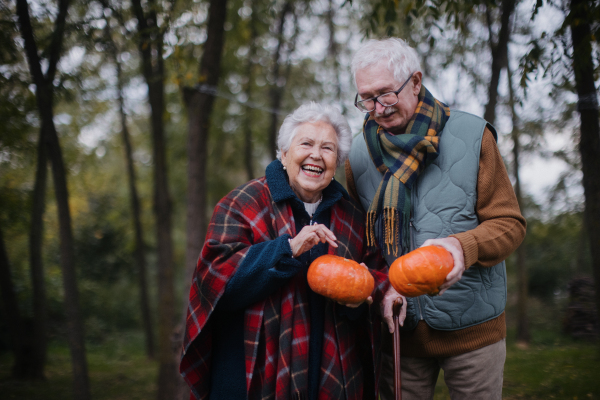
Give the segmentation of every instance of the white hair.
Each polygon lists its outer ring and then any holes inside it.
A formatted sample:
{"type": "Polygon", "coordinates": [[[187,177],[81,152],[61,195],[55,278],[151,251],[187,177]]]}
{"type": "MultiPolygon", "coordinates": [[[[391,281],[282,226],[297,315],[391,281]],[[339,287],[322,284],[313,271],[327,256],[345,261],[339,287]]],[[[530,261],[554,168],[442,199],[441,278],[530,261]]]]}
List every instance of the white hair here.
{"type": "Polygon", "coordinates": [[[277,157],[281,162],[282,153],[287,152],[290,147],[300,125],[320,121],[328,122],[333,128],[336,133],[338,141],[337,164],[338,167],[344,163],[349,154],[352,143],[352,133],[346,118],[335,108],[331,105],[321,104],[310,102],[299,107],[292,113],[286,116],[280,128],[277,140],[277,157]]]}
{"type": "Polygon", "coordinates": [[[413,73],[422,70],[417,52],[402,39],[398,38],[389,38],[385,39],[371,39],[366,41],[353,56],[351,64],[351,70],[356,83],[356,72],[363,69],[370,67],[382,61],[386,62],[389,70],[398,82],[404,82],[413,73]]]}

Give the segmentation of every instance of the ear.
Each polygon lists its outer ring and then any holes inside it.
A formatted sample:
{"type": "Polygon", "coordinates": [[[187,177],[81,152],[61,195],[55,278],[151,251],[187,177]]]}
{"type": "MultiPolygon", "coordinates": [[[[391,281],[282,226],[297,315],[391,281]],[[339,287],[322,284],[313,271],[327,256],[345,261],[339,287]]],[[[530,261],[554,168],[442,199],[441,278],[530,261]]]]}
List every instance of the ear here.
{"type": "Polygon", "coordinates": [[[413,82],[413,93],[416,97],[420,92],[422,83],[422,74],[419,70],[413,74],[412,80],[413,82]]]}
{"type": "Polygon", "coordinates": [[[287,157],[288,152],[287,151],[285,152],[282,151],[281,154],[281,162],[285,168],[286,165],[287,157]]]}

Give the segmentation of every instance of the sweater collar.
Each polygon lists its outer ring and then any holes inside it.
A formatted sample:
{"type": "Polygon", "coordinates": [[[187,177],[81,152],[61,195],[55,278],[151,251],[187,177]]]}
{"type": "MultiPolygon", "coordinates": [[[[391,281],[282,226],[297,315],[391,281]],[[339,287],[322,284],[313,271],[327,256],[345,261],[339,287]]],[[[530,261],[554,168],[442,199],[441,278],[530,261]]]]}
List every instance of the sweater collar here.
{"type": "MultiPolygon", "coordinates": [[[[275,160],[266,167],[266,179],[273,199],[276,203],[287,200],[296,201],[303,205],[302,201],[296,196],[289,184],[287,173],[283,169],[283,165],[279,160],[275,160]]],[[[323,202],[319,205],[319,209],[325,209],[330,207],[343,197],[349,201],[349,195],[342,185],[334,179],[323,191],[323,202]]]]}

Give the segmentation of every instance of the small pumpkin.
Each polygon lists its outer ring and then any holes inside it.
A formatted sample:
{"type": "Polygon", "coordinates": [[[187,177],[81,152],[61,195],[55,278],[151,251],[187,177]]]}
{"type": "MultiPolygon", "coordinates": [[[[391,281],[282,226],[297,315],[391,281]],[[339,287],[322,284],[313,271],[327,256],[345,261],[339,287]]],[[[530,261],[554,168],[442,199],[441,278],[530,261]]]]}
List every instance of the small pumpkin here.
{"type": "Polygon", "coordinates": [[[434,295],[439,292],[439,287],[445,280],[449,272],[453,269],[454,265],[452,255],[445,249],[438,246],[432,245],[422,247],[408,253],[395,260],[390,267],[389,272],[389,279],[391,284],[397,292],[407,297],[416,297],[425,294],[434,295]]]}
{"type": "Polygon", "coordinates": [[[310,287],[314,292],[344,304],[356,304],[364,301],[371,295],[374,288],[374,278],[367,268],[352,260],[333,255],[323,255],[314,260],[309,267],[307,274],[307,280],[310,287]]]}

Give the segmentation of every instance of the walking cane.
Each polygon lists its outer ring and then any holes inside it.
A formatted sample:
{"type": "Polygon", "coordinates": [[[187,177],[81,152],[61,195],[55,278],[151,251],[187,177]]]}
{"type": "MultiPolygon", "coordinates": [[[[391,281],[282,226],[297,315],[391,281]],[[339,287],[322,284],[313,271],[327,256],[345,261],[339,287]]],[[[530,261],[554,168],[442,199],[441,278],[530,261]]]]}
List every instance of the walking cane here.
{"type": "Polygon", "coordinates": [[[400,352],[400,335],[399,316],[402,304],[402,299],[397,299],[393,304],[393,314],[394,332],[393,336],[394,358],[394,390],[395,400],[402,400],[401,385],[401,375],[400,352]]]}

